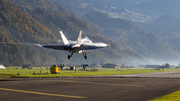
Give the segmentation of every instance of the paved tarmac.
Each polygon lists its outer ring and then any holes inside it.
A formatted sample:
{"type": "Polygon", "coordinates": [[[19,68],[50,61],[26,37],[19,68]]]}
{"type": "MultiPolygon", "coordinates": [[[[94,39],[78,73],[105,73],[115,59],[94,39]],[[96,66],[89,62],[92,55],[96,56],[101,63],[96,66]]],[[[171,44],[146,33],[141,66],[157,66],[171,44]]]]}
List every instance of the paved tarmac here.
{"type": "MultiPolygon", "coordinates": [[[[154,78],[175,78],[173,79],[177,78],[178,79],[179,78],[180,80],[180,71],[169,71],[167,72],[161,72],[147,73],[133,74],[126,75],[122,75],[120,76],[122,77],[140,77],[149,78],[147,77],[154,78]]],[[[115,75],[113,76],[119,76],[121,75],[115,75]]]]}
{"type": "MultiPolygon", "coordinates": [[[[165,78],[112,78],[58,78],[16,78],[4,79],[0,79],[0,101],[50,101],[54,100],[69,101],[146,101],[160,97],[171,93],[175,91],[180,90],[180,79],[168,78],[164,74],[165,78]]],[[[141,75],[149,75],[151,74],[142,73],[144,74],[139,74],[139,76],[144,77],[141,75]]],[[[153,73],[153,75],[157,75],[160,73],[153,73]]],[[[176,73],[178,72],[174,72],[172,73],[176,73]]],[[[167,75],[169,74],[168,72],[167,75]]]]}
{"type": "Polygon", "coordinates": [[[165,72],[159,72],[147,73],[133,74],[118,75],[108,75],[94,76],[86,76],[76,77],[79,78],[83,78],[81,77],[88,78],[100,78],[98,77],[103,78],[166,78],[167,80],[167,78],[171,79],[169,78],[174,79],[180,79],[180,71],[169,71],[165,72]]]}

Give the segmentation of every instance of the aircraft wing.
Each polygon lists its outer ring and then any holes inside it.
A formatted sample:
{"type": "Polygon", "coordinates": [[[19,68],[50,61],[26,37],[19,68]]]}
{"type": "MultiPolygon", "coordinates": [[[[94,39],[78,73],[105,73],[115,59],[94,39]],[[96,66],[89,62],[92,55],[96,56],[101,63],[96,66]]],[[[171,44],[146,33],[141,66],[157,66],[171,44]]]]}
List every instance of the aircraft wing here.
{"type": "Polygon", "coordinates": [[[94,49],[103,48],[108,46],[108,44],[102,43],[85,43],[83,44],[73,44],[69,45],[59,44],[45,45],[42,46],[42,47],[54,49],[59,50],[68,50],[70,47],[70,49],[85,50],[89,50],[94,49]]]}
{"type": "Polygon", "coordinates": [[[60,50],[64,50],[65,45],[61,44],[63,45],[59,44],[51,44],[47,45],[37,44],[23,43],[19,43],[7,42],[0,42],[0,43],[4,44],[2,43],[8,44],[12,44],[25,45],[29,45],[36,46],[40,47],[49,48],[60,50]]]}
{"type": "Polygon", "coordinates": [[[66,45],[62,44],[54,44],[50,45],[44,45],[41,47],[48,48],[59,50],[64,50],[64,49],[66,45]]]}
{"type": "Polygon", "coordinates": [[[82,50],[89,50],[93,49],[104,48],[108,46],[108,44],[102,43],[84,43],[83,45],[82,43],[79,49],[82,50]]]}

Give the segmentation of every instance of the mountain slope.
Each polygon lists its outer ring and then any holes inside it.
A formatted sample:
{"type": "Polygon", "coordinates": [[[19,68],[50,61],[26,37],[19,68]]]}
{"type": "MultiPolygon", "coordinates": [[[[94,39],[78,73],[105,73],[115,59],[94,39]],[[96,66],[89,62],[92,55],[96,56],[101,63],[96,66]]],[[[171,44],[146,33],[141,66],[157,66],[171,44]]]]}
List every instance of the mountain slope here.
{"type": "Polygon", "coordinates": [[[54,11],[58,11],[66,14],[72,16],[76,17],[76,14],[67,8],[62,5],[51,2],[48,0],[6,0],[9,1],[16,5],[21,9],[28,13],[34,12],[33,11],[37,8],[41,8],[48,9],[54,11]]]}
{"type": "MultiPolygon", "coordinates": [[[[121,46],[122,45],[118,45],[111,42],[105,38],[99,33],[97,33],[97,31],[93,26],[86,22],[78,18],[75,18],[71,16],[64,15],[63,13],[57,12],[53,12],[49,10],[41,9],[36,9],[31,15],[32,17],[50,28],[51,30],[55,31],[55,32],[60,30],[61,29],[69,39],[76,40],[79,32],[81,30],[83,31],[83,35],[87,36],[94,42],[103,42],[111,44],[111,45],[112,46],[105,49],[101,49],[99,52],[98,50],[92,51],[88,51],[88,62],[92,62],[97,61],[101,62],[103,61],[116,62],[123,59],[128,61],[127,58],[137,57],[141,58],[141,56],[139,55],[134,51],[133,50],[129,51],[123,50],[117,46],[121,46]]],[[[74,60],[74,62],[76,61],[78,60],[74,60]]],[[[72,59],[71,61],[73,61],[72,59]]],[[[73,57],[72,58],[73,60],[73,57]]]]}
{"type": "MultiPolygon", "coordinates": [[[[131,49],[137,52],[137,53],[150,60],[154,59],[165,61],[169,61],[177,59],[180,55],[179,52],[177,52],[178,49],[172,45],[173,44],[168,42],[171,40],[167,39],[167,37],[176,38],[174,37],[173,37],[169,34],[163,36],[163,34],[158,34],[149,32],[143,29],[132,22],[127,20],[121,19],[107,18],[104,20],[102,16],[101,19],[95,18],[95,19],[87,14],[81,18],[85,18],[85,20],[92,22],[93,22],[93,25],[98,26],[100,26],[96,28],[100,28],[97,30],[101,31],[101,33],[107,37],[112,40],[112,42],[121,44],[126,48],[131,49]],[[111,22],[114,22],[112,25],[111,22]]],[[[98,15],[93,15],[96,16],[100,15],[99,13],[98,15]]],[[[173,36],[178,36],[174,34],[173,36]]],[[[96,14],[98,12],[94,13],[96,14]]]]}
{"type": "MultiPolygon", "coordinates": [[[[52,5],[47,9],[35,7],[34,8],[32,4],[37,2],[32,0],[32,2],[30,3],[28,15],[24,10],[21,10],[14,5],[6,1],[3,0],[0,13],[1,33],[0,31],[1,40],[11,42],[39,43],[48,44],[57,43],[56,40],[60,38],[58,31],[62,30],[67,38],[71,40],[76,40],[79,32],[81,30],[83,31],[83,35],[87,36],[95,42],[99,41],[111,44],[112,46],[104,49],[89,51],[88,54],[88,60],[84,60],[82,54],[75,54],[70,61],[66,58],[69,53],[67,52],[34,47],[35,46],[24,46],[3,44],[0,50],[0,56],[3,57],[0,61],[7,64],[11,60],[22,64],[27,63],[31,63],[36,65],[45,64],[51,64],[64,63],[69,64],[88,63],[92,63],[96,60],[96,63],[105,62],[103,63],[110,62],[117,63],[119,66],[123,63],[131,65],[140,64],[146,62],[151,59],[155,61],[160,60],[164,61],[177,60],[180,55],[180,49],[175,42],[179,42],[179,37],[178,33],[167,33],[162,32],[158,33],[152,33],[145,30],[135,24],[131,21],[123,19],[111,18],[107,14],[103,13],[95,12],[91,12],[82,17],[84,19],[88,21],[87,22],[76,17],[71,16],[67,15],[63,12],[56,11],[52,11],[52,5]],[[177,39],[174,38],[177,37],[177,39]]],[[[24,5],[20,5],[17,1],[19,7],[24,5]]],[[[29,7],[25,5],[26,9],[29,7]]],[[[21,1],[27,3],[27,1],[21,1]]]]}
{"type": "MultiPolygon", "coordinates": [[[[69,64],[88,63],[92,63],[95,61],[98,63],[102,62],[106,63],[107,62],[119,63],[119,61],[124,62],[127,58],[131,58],[132,56],[137,57],[142,57],[134,51],[130,51],[122,50],[116,45],[109,41],[105,38],[99,33],[97,33],[96,29],[87,22],[72,16],[69,16],[62,13],[56,11],[52,11],[40,8],[35,9],[30,15],[23,11],[13,4],[5,0],[1,0],[1,5],[0,18],[1,27],[0,35],[2,40],[6,42],[13,42],[20,43],[18,42],[29,43],[39,43],[44,44],[55,43],[55,40],[60,37],[58,33],[59,30],[62,30],[69,39],[76,40],[77,37],[80,30],[83,30],[83,35],[87,35],[91,39],[96,42],[99,41],[111,44],[111,46],[105,49],[88,51],[88,60],[84,60],[82,54],[78,55],[79,54],[74,54],[70,61],[66,59],[69,53],[63,51],[53,50],[43,48],[39,48],[34,46],[12,45],[6,44],[8,43],[1,44],[0,50],[0,55],[1,57],[0,62],[4,64],[11,64],[10,62],[12,59],[14,65],[28,64],[37,65],[49,65],[63,63],[69,64]]],[[[129,59],[130,63],[133,60],[129,59]]]]}
{"type": "MultiPolygon", "coordinates": [[[[2,42],[7,42],[26,43],[39,43],[43,44],[47,43],[45,39],[44,41],[44,37],[48,37],[50,39],[56,39],[56,38],[48,28],[37,21],[35,20],[26,13],[18,8],[17,7],[17,6],[11,3],[4,0],[1,0],[0,3],[0,24],[1,22],[0,29],[0,40],[4,41],[2,42]]],[[[12,45],[4,43],[3,45],[1,42],[0,47],[0,58],[0,62],[4,64],[11,64],[10,61],[14,61],[13,62],[12,64],[17,65],[25,64],[40,65],[45,65],[53,63],[57,62],[56,61],[55,57],[53,57],[55,52],[54,53],[48,50],[44,50],[40,48],[33,46],[16,45],[12,45]]]]}
{"type": "Polygon", "coordinates": [[[134,11],[133,10],[134,8],[133,8],[130,10],[126,7],[131,7],[133,6],[134,7],[134,5],[131,5],[131,2],[127,2],[126,0],[115,0],[111,1],[107,0],[50,0],[50,1],[58,3],[63,5],[75,12],[77,15],[77,16],[81,17],[87,13],[91,12],[95,12],[98,11],[106,13],[112,17],[113,18],[121,18],[131,20],[137,22],[147,22],[151,20],[152,19],[148,16],[144,14],[134,11]],[[131,6],[129,6],[130,4],[131,6]]]}
{"type": "Polygon", "coordinates": [[[91,12],[86,14],[82,17],[82,19],[95,23],[100,26],[104,28],[115,28],[129,30],[134,26],[134,22],[133,24],[131,21],[124,19],[113,18],[107,17],[109,16],[105,13],[95,12],[91,12]],[[99,16],[100,15],[102,16],[99,16]]]}
{"type": "Polygon", "coordinates": [[[136,10],[144,14],[146,14],[152,16],[159,17],[163,15],[170,15],[178,17],[180,17],[180,11],[179,13],[180,5],[179,7],[180,1],[178,0],[172,0],[174,1],[166,0],[147,0],[149,1],[145,1],[138,3],[140,4],[135,5],[137,6],[137,9],[136,10]]]}
{"type": "Polygon", "coordinates": [[[139,23],[142,27],[143,28],[151,32],[160,32],[164,31],[169,32],[175,32],[180,33],[180,28],[179,30],[180,23],[180,19],[176,17],[169,15],[164,15],[156,19],[152,22],[148,23],[139,23]]]}
{"type": "Polygon", "coordinates": [[[86,22],[82,20],[72,16],[65,15],[64,13],[52,11],[46,9],[38,8],[34,10],[34,12],[32,12],[31,16],[35,19],[42,23],[43,24],[47,26],[53,31],[56,33],[61,30],[68,35],[68,33],[71,33],[71,35],[69,35],[69,39],[70,38],[74,40],[76,40],[78,34],[80,30],[83,30],[83,35],[87,35],[86,31],[87,33],[88,31],[90,35],[94,35],[90,33],[94,33],[95,35],[99,35],[93,32],[97,31],[96,30],[95,28],[86,22]]]}

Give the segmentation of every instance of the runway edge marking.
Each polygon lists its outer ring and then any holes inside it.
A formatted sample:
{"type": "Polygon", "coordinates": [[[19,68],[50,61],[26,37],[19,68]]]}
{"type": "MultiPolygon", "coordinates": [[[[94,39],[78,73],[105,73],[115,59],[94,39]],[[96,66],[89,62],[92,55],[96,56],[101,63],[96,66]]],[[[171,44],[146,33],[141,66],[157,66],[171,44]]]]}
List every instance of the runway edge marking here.
{"type": "Polygon", "coordinates": [[[78,96],[67,95],[55,94],[48,93],[36,92],[30,91],[20,90],[12,89],[4,88],[0,88],[0,90],[10,91],[19,92],[27,93],[36,94],[43,95],[56,96],[64,97],[77,98],[86,98],[88,97],[78,96]]]}
{"type": "Polygon", "coordinates": [[[89,84],[93,84],[106,85],[110,85],[123,86],[131,86],[138,87],[142,87],[144,85],[135,85],[121,84],[116,84],[104,83],[100,83],[92,82],[88,82],[76,81],[62,80],[57,80],[61,82],[66,82],[79,83],[89,84]]]}

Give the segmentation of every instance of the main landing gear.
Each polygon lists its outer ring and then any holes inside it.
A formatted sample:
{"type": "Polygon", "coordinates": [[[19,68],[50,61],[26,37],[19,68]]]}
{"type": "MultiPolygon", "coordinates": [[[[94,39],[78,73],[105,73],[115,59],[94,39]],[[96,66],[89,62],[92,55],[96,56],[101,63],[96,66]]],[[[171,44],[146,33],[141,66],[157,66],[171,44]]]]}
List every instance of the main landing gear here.
{"type": "Polygon", "coordinates": [[[87,59],[87,55],[84,51],[83,55],[85,59],[87,59]]]}
{"type": "MultiPolygon", "coordinates": [[[[72,54],[67,56],[68,60],[71,58],[74,52],[72,52],[70,53],[72,54]]],[[[84,51],[83,53],[83,57],[87,60],[87,55],[84,51]]]]}
{"type": "Polygon", "coordinates": [[[67,58],[70,59],[72,57],[73,53],[72,51],[70,56],[69,54],[67,58]]]}

